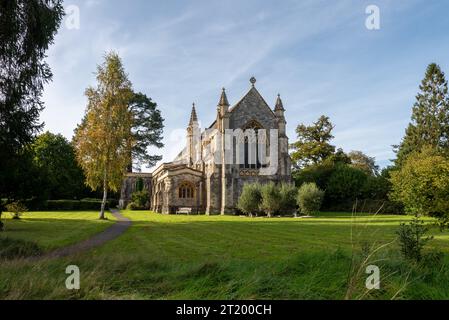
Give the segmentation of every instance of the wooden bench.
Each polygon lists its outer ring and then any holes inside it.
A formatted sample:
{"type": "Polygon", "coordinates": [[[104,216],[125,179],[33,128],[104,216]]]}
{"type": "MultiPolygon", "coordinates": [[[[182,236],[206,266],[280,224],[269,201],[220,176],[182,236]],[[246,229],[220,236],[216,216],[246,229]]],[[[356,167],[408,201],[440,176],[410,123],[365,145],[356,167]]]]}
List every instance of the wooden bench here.
{"type": "Polygon", "coordinates": [[[192,214],[192,208],[179,208],[176,213],[177,214],[185,214],[189,215],[192,214]]]}

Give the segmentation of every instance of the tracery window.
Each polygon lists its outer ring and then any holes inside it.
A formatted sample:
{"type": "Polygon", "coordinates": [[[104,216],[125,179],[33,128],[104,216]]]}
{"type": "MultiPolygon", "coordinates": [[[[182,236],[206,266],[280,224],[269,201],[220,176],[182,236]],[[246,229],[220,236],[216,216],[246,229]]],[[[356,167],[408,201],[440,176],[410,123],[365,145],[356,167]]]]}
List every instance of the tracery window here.
{"type": "Polygon", "coordinates": [[[244,163],[240,165],[241,168],[252,169],[259,169],[266,166],[261,163],[259,157],[260,153],[258,152],[260,147],[266,147],[266,139],[261,139],[261,135],[259,134],[259,130],[264,130],[263,126],[255,120],[251,120],[248,124],[244,126],[244,163]]]}
{"type": "Polygon", "coordinates": [[[191,183],[187,182],[183,182],[180,186],[178,192],[179,190],[179,198],[184,199],[190,199],[194,198],[194,187],[191,183]]]}

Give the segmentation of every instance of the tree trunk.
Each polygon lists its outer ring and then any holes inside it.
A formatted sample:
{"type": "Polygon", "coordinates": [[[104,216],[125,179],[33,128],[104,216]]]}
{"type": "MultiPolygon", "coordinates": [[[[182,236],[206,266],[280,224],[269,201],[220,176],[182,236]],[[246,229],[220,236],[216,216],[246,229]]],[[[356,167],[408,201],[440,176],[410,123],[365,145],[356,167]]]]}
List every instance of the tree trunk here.
{"type": "Polygon", "coordinates": [[[99,219],[102,220],[106,219],[105,218],[105,210],[107,201],[108,191],[107,181],[106,174],[105,175],[105,176],[103,184],[103,198],[101,206],[101,210],[99,219]]]}

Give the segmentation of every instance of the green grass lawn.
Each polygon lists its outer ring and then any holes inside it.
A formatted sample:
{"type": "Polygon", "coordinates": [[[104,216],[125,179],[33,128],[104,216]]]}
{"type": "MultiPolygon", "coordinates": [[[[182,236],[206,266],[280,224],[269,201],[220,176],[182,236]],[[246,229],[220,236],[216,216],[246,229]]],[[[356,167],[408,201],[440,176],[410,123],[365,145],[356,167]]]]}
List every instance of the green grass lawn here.
{"type": "MultiPolygon", "coordinates": [[[[93,251],[70,258],[34,263],[23,261],[5,261],[0,264],[0,298],[13,299],[21,298],[72,299],[342,299],[346,298],[389,299],[418,299],[449,298],[449,261],[448,257],[419,265],[402,260],[394,235],[400,223],[411,218],[404,216],[380,216],[327,213],[315,218],[250,218],[223,216],[168,216],[145,212],[128,212],[123,213],[133,220],[133,225],[124,235],[93,251]],[[363,259],[363,247],[377,248],[386,245],[368,260],[368,264],[377,264],[381,269],[381,290],[366,292],[364,285],[366,278],[365,272],[355,272],[363,259]],[[81,272],[81,291],[65,290],[65,267],[70,264],[79,265],[81,272]]],[[[9,237],[33,239],[39,244],[48,248],[54,238],[56,246],[87,235],[86,230],[92,231],[107,224],[99,222],[88,214],[86,219],[75,218],[80,213],[55,213],[55,218],[49,218],[48,213],[37,213],[22,223],[28,227],[7,231],[9,237]],[[39,223],[43,223],[49,235],[40,232],[39,223]],[[73,238],[67,240],[69,232],[73,238]]],[[[449,256],[449,233],[432,229],[436,237],[429,245],[425,252],[440,251],[449,256]]]]}
{"type": "Polygon", "coordinates": [[[23,240],[35,241],[46,251],[71,244],[76,243],[104,230],[113,224],[115,220],[113,215],[107,213],[107,220],[103,221],[98,220],[99,213],[95,212],[26,212],[20,220],[13,220],[8,213],[3,213],[5,220],[5,232],[0,233],[0,237],[8,237],[23,240]]]}

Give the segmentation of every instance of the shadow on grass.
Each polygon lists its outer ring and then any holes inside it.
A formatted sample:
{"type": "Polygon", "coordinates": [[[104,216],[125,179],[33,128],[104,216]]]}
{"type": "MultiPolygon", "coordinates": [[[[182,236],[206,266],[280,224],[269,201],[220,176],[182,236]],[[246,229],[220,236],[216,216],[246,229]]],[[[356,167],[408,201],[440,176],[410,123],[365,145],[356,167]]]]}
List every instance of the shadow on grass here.
{"type": "Polygon", "coordinates": [[[286,221],[284,217],[282,221],[275,218],[243,218],[239,221],[237,217],[235,221],[223,220],[214,220],[210,218],[202,220],[199,218],[189,221],[189,219],[185,217],[181,218],[178,220],[174,219],[165,221],[161,220],[154,220],[136,219],[131,216],[133,215],[127,215],[132,219],[133,223],[140,224],[144,223],[153,224],[170,224],[177,225],[201,224],[205,225],[214,224],[232,224],[262,226],[292,226],[315,225],[341,226],[360,225],[364,225],[368,224],[372,226],[379,225],[384,225],[399,226],[400,223],[409,220],[399,218],[381,219],[377,218],[372,220],[370,217],[360,217],[351,221],[350,219],[343,220],[328,218],[321,218],[317,219],[311,218],[305,219],[291,218],[291,220],[286,221]]]}

